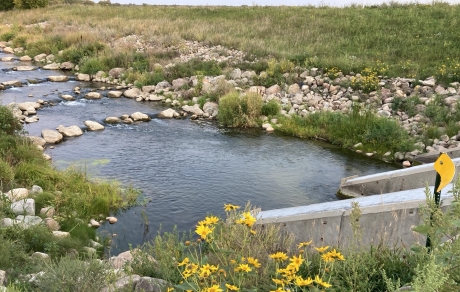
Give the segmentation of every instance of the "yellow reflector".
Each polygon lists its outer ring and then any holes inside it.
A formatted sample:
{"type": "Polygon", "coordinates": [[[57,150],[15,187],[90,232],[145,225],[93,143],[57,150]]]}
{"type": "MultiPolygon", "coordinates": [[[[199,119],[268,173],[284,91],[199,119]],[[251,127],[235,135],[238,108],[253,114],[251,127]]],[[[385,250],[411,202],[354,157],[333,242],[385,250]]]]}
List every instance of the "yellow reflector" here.
{"type": "Polygon", "coordinates": [[[439,186],[437,190],[435,191],[437,192],[441,191],[445,186],[451,182],[455,174],[455,166],[453,162],[449,156],[445,153],[442,153],[435,162],[434,164],[434,168],[440,176],[441,177],[441,181],[439,186]]]}

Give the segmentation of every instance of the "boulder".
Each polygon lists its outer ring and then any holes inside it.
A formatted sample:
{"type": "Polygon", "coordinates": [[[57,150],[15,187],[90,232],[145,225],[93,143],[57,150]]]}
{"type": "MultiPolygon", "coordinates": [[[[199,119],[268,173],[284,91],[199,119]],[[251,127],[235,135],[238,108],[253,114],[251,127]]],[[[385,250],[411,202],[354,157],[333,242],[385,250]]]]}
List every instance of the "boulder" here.
{"type": "Polygon", "coordinates": [[[91,78],[89,74],[85,74],[79,73],[76,76],[76,80],[79,81],[87,81],[87,82],[91,81],[91,78]]]}
{"type": "Polygon", "coordinates": [[[33,66],[18,66],[14,68],[17,70],[15,71],[32,71],[37,69],[37,67],[33,66]]]}
{"type": "Polygon", "coordinates": [[[136,98],[142,94],[141,90],[137,88],[131,88],[133,89],[129,89],[124,92],[123,95],[128,98],[136,98]]]}
{"type": "Polygon", "coordinates": [[[107,123],[111,124],[120,123],[121,121],[121,119],[117,117],[107,117],[104,121],[107,123]]]}
{"type": "Polygon", "coordinates": [[[171,86],[172,85],[168,82],[166,81],[162,81],[158,83],[157,84],[155,87],[155,92],[157,92],[164,91],[168,89],[168,91],[171,86]]]}
{"type": "Polygon", "coordinates": [[[48,64],[42,67],[43,69],[48,70],[58,70],[60,69],[60,65],[58,63],[52,62],[54,63],[48,64]]]}
{"type": "Polygon", "coordinates": [[[3,52],[7,54],[12,54],[14,53],[14,49],[13,48],[6,46],[8,47],[4,47],[3,52]]]}
{"type": "Polygon", "coordinates": [[[46,58],[47,55],[43,53],[38,55],[37,55],[33,58],[35,62],[43,62],[47,59],[46,58]]]}
{"type": "Polygon", "coordinates": [[[24,227],[27,228],[31,226],[37,225],[42,223],[43,221],[39,216],[25,215],[19,215],[15,218],[16,220],[16,221],[24,227]]]}
{"type": "Polygon", "coordinates": [[[30,56],[26,55],[19,58],[19,60],[23,62],[28,62],[32,60],[32,58],[30,56]]]}
{"type": "Polygon", "coordinates": [[[161,95],[153,94],[149,94],[147,98],[147,100],[152,101],[161,101],[165,99],[165,97],[161,95]]]}
{"type": "Polygon", "coordinates": [[[32,258],[37,259],[47,260],[51,258],[50,257],[48,254],[40,252],[34,252],[31,256],[32,258]]]}
{"type": "Polygon", "coordinates": [[[209,116],[213,118],[217,116],[218,112],[218,104],[214,102],[206,102],[203,106],[203,112],[209,114],[209,116]]]}
{"type": "Polygon", "coordinates": [[[179,114],[173,109],[169,108],[169,109],[162,111],[158,114],[158,118],[172,118],[179,114]]]}
{"type": "Polygon", "coordinates": [[[132,114],[131,115],[131,119],[132,117],[133,121],[150,121],[151,119],[148,115],[140,112],[136,112],[132,114]]]}
{"type": "Polygon", "coordinates": [[[29,194],[29,190],[25,188],[16,188],[11,190],[6,193],[5,194],[11,202],[15,202],[27,198],[29,194]]]}
{"type": "Polygon", "coordinates": [[[64,75],[59,75],[57,76],[50,76],[48,77],[49,81],[54,82],[64,82],[68,81],[68,77],[64,75]]]}
{"type": "Polygon", "coordinates": [[[100,223],[97,221],[93,219],[91,219],[89,223],[91,227],[97,228],[100,227],[100,223]]]}
{"type": "Polygon", "coordinates": [[[64,125],[59,125],[56,129],[65,137],[72,137],[79,136],[83,135],[83,132],[79,126],[73,125],[68,127],[62,126],[64,125]]]}
{"type": "Polygon", "coordinates": [[[100,99],[102,98],[102,94],[98,92],[90,92],[84,95],[86,96],[83,96],[87,99],[100,99]]]}
{"type": "Polygon", "coordinates": [[[149,277],[141,277],[135,286],[134,292],[157,292],[166,291],[166,287],[168,286],[168,282],[162,279],[153,278],[149,277]]]}
{"type": "Polygon", "coordinates": [[[2,57],[1,59],[0,57],[0,61],[5,62],[10,62],[14,61],[14,57],[2,57]]]}
{"type": "Polygon", "coordinates": [[[124,73],[126,69],[124,68],[113,68],[108,72],[110,73],[108,73],[111,78],[113,78],[117,79],[124,73]]]}
{"type": "Polygon", "coordinates": [[[140,279],[140,275],[133,275],[129,276],[126,276],[112,284],[101,289],[100,292],[106,292],[127,291],[132,291],[140,279]]]}
{"type": "Polygon", "coordinates": [[[42,137],[34,136],[28,136],[29,140],[31,140],[34,145],[41,146],[43,147],[46,143],[46,142],[42,137]]]}
{"type": "Polygon", "coordinates": [[[121,91],[109,91],[107,94],[108,97],[111,98],[118,98],[122,96],[123,94],[123,92],[121,91]]]}
{"type": "Polygon", "coordinates": [[[182,106],[182,110],[191,114],[199,116],[202,116],[204,112],[200,108],[198,104],[194,104],[193,106],[186,105],[182,106]]]}
{"type": "Polygon", "coordinates": [[[16,220],[14,220],[10,218],[4,218],[2,219],[1,219],[0,223],[0,227],[11,227],[15,225],[13,224],[17,224],[16,220]]]}
{"type": "Polygon", "coordinates": [[[46,226],[52,231],[58,231],[60,229],[60,225],[59,224],[55,219],[51,218],[45,218],[44,221],[46,226]]]}
{"type": "Polygon", "coordinates": [[[54,144],[59,143],[62,141],[63,137],[63,135],[57,131],[48,129],[44,129],[46,130],[42,130],[41,134],[43,138],[47,143],[54,144]]]}
{"type": "Polygon", "coordinates": [[[109,221],[110,224],[113,224],[117,222],[117,218],[112,216],[108,217],[106,217],[106,220],[109,221]]]}
{"type": "Polygon", "coordinates": [[[54,207],[50,206],[46,207],[41,208],[40,212],[40,216],[47,218],[51,218],[55,215],[55,211],[54,207]]]}
{"type": "Polygon", "coordinates": [[[13,203],[10,206],[11,211],[16,215],[30,215],[34,216],[35,214],[35,203],[34,199],[26,199],[24,200],[20,200],[13,203]]]}
{"type": "Polygon", "coordinates": [[[59,238],[70,237],[70,233],[69,232],[59,231],[52,231],[53,236],[59,238]]]}
{"type": "Polygon", "coordinates": [[[40,108],[41,105],[39,103],[35,102],[25,102],[21,103],[17,103],[17,106],[20,110],[25,111],[29,114],[36,114],[36,109],[40,108]]]}
{"type": "Polygon", "coordinates": [[[184,78],[179,78],[172,81],[172,89],[174,90],[178,90],[188,85],[188,80],[184,78]]]}
{"type": "Polygon", "coordinates": [[[60,69],[65,70],[71,70],[75,68],[75,65],[71,62],[63,62],[62,64],[61,62],[60,69]]]}
{"type": "Polygon", "coordinates": [[[14,80],[10,81],[5,81],[0,83],[5,86],[22,87],[22,85],[23,85],[21,81],[17,80],[14,80]]]}
{"type": "Polygon", "coordinates": [[[74,96],[68,94],[65,94],[61,95],[61,98],[67,101],[72,101],[76,99],[74,96]]]}
{"type": "Polygon", "coordinates": [[[94,121],[86,120],[88,121],[84,121],[85,127],[86,125],[89,131],[94,131],[103,130],[105,127],[99,123],[94,121]]]}

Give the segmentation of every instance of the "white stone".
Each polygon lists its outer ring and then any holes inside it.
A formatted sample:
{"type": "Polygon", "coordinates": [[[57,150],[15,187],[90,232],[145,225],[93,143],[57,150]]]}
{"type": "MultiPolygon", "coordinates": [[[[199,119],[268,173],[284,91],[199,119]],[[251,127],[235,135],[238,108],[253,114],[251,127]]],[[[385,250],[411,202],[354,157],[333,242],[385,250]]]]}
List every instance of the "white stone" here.
{"type": "Polygon", "coordinates": [[[69,232],[59,231],[52,231],[53,236],[60,238],[69,237],[70,237],[70,233],[69,232]]]}
{"type": "Polygon", "coordinates": [[[24,200],[20,200],[15,202],[10,205],[10,208],[15,215],[29,215],[34,216],[35,214],[35,200],[33,199],[26,199],[24,200]]]}
{"type": "Polygon", "coordinates": [[[63,136],[68,137],[72,137],[79,136],[83,135],[83,132],[79,126],[73,125],[68,127],[62,126],[64,125],[60,125],[56,128],[63,136]]]}
{"type": "Polygon", "coordinates": [[[98,92],[90,92],[84,95],[86,96],[83,96],[87,99],[100,99],[102,98],[102,94],[101,94],[98,92]]]}
{"type": "Polygon", "coordinates": [[[44,139],[47,143],[54,144],[61,142],[63,138],[63,135],[57,131],[53,130],[45,129],[46,130],[42,130],[41,134],[44,139]]]}
{"type": "Polygon", "coordinates": [[[50,76],[48,77],[49,81],[54,82],[64,82],[68,81],[68,77],[64,75],[60,75],[58,76],[50,76]]]}
{"type": "Polygon", "coordinates": [[[133,121],[150,121],[151,119],[148,115],[140,112],[136,112],[132,114],[131,115],[131,119],[132,117],[133,121]]]}
{"type": "Polygon", "coordinates": [[[173,109],[169,108],[169,109],[162,111],[158,114],[158,118],[173,118],[175,113],[176,114],[178,113],[173,109]]]}
{"type": "Polygon", "coordinates": [[[91,226],[91,227],[95,227],[96,228],[100,227],[100,223],[97,221],[93,219],[91,219],[89,223],[91,226]]]}
{"type": "Polygon", "coordinates": [[[85,126],[87,126],[89,131],[96,131],[105,129],[105,127],[99,123],[94,121],[86,120],[88,121],[84,121],[85,126]]]}

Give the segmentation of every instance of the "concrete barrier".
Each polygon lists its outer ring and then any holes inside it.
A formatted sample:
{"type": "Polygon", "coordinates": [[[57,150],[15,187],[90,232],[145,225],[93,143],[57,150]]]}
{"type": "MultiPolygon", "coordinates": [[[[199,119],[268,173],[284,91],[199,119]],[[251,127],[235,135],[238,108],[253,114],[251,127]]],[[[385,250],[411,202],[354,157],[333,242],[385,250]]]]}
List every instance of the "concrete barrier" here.
{"type": "MultiPolygon", "coordinates": [[[[345,248],[353,242],[353,232],[350,220],[353,211],[352,202],[358,203],[361,216],[358,222],[362,233],[362,244],[367,245],[384,243],[390,246],[399,246],[410,247],[413,243],[425,244],[426,238],[418,233],[412,231],[412,228],[422,223],[419,207],[426,204],[425,188],[417,188],[415,189],[357,198],[282,209],[262,211],[257,214],[257,224],[281,224],[282,229],[293,233],[296,238],[296,242],[313,240],[315,246],[328,245],[341,248],[345,248]]],[[[441,205],[444,210],[453,202],[452,193],[447,192],[452,189],[452,183],[444,188],[441,198],[441,205]]],[[[429,189],[433,191],[433,185],[429,189]]]]}
{"type": "MultiPolygon", "coordinates": [[[[384,194],[413,189],[423,188],[427,185],[434,185],[435,181],[436,173],[434,169],[434,163],[431,163],[393,171],[360,177],[355,176],[344,178],[342,179],[337,195],[340,198],[358,198],[360,197],[384,194]]],[[[460,158],[455,158],[453,161],[456,167],[456,174],[458,174],[460,170],[460,158]]]]}

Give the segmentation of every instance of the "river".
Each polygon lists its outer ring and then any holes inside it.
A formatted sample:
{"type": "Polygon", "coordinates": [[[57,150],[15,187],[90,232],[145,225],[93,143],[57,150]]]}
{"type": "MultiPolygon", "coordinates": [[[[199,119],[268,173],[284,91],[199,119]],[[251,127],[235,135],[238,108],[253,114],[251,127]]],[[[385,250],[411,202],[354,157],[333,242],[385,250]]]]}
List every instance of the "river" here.
{"type": "Polygon", "coordinates": [[[141,190],[143,204],[117,213],[118,224],[105,224],[97,230],[101,237],[112,237],[111,253],[115,254],[128,249],[130,244],[134,247],[152,239],[159,230],[171,231],[175,225],[181,231],[189,230],[209,213],[224,216],[223,204],[230,203],[244,206],[249,200],[253,206],[266,210],[338,200],[335,195],[341,178],[353,175],[366,175],[396,169],[398,165],[390,164],[321,142],[294,138],[273,133],[269,135],[260,129],[242,130],[220,129],[215,122],[167,119],[158,119],[155,115],[168,107],[156,102],[139,102],[124,97],[116,99],[105,97],[99,100],[87,100],[83,98],[84,92],[107,85],[72,81],[57,83],[47,81],[36,84],[27,84],[26,79],[45,79],[49,76],[65,74],[59,71],[38,70],[21,72],[8,70],[22,63],[15,62],[0,62],[0,82],[15,80],[24,80],[25,85],[0,91],[0,103],[5,105],[11,102],[35,101],[39,99],[53,102],[55,106],[47,106],[37,111],[40,122],[24,125],[29,134],[40,136],[42,129],[55,129],[58,125],[84,127],[84,120],[102,121],[109,116],[119,116],[140,111],[153,117],[152,121],[136,124],[105,125],[105,130],[97,132],[85,132],[82,136],[67,139],[53,148],[48,147],[44,152],[52,156],[54,165],[59,168],[78,165],[93,177],[117,180],[126,186],[130,185],[141,190]],[[68,102],[59,97],[63,94],[73,94],[78,100],[68,102]],[[75,95],[72,89],[79,85],[83,94],[75,95]]]}

